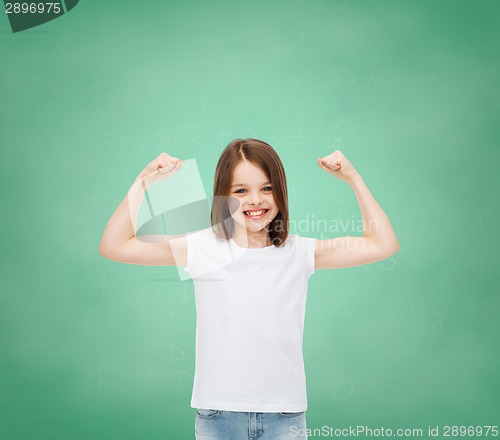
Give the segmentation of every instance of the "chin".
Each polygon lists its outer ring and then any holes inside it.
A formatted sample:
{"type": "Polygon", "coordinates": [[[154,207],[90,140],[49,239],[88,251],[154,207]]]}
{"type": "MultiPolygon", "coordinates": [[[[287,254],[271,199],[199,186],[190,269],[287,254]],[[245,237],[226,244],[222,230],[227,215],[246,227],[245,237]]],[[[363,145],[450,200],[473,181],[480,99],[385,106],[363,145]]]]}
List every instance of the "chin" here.
{"type": "Polygon", "coordinates": [[[247,230],[256,232],[266,228],[269,224],[271,222],[261,223],[257,223],[256,221],[248,220],[248,221],[244,218],[239,219],[235,220],[233,217],[234,222],[236,223],[243,228],[247,229],[247,230]]]}
{"type": "Polygon", "coordinates": [[[260,225],[255,224],[247,225],[246,226],[248,230],[256,232],[259,231],[263,230],[268,226],[267,222],[266,224],[260,225]]]}

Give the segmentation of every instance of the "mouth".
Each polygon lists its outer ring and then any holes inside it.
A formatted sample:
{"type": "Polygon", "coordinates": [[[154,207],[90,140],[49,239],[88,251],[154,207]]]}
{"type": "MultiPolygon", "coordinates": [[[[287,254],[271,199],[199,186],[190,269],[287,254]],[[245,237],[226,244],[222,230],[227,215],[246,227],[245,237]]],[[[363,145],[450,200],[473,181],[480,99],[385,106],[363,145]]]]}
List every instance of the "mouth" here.
{"type": "Polygon", "coordinates": [[[247,211],[243,211],[244,216],[251,219],[259,219],[265,216],[269,210],[270,209],[265,209],[261,210],[257,210],[247,211]]]}

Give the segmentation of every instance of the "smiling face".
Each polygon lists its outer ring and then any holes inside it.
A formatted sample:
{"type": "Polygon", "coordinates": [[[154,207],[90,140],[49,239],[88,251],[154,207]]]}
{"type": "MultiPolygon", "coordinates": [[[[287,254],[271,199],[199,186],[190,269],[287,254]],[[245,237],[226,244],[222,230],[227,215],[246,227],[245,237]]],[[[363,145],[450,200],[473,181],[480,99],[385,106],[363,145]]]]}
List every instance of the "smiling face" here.
{"type": "Polygon", "coordinates": [[[232,217],[235,223],[235,233],[240,234],[245,232],[250,233],[262,233],[267,234],[268,226],[278,213],[279,211],[274,199],[272,187],[268,177],[261,169],[251,162],[244,160],[234,168],[229,196],[239,202],[239,206],[236,205],[237,209],[232,209],[232,217]]]}
{"type": "Polygon", "coordinates": [[[246,247],[247,241],[249,247],[260,247],[269,245],[282,246],[287,241],[289,226],[288,195],[286,175],[282,162],[274,148],[265,142],[254,138],[243,139],[237,138],[232,141],[226,146],[218,160],[214,175],[213,196],[210,217],[210,221],[214,232],[220,239],[231,240],[246,247]],[[244,215],[244,211],[258,211],[265,210],[263,214],[252,216],[251,212],[244,215]]]}

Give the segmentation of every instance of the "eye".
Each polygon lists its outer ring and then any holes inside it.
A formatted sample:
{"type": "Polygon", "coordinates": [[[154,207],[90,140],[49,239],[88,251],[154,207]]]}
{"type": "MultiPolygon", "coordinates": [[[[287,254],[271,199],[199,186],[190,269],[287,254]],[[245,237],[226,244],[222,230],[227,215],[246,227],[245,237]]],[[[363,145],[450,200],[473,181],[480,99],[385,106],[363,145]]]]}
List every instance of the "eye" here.
{"type": "MultiPolygon", "coordinates": [[[[271,186],[267,186],[262,189],[266,192],[270,192],[272,191],[272,187],[271,186]]],[[[241,188],[235,191],[236,194],[242,194],[241,190],[242,191],[246,191],[245,189],[241,188]]]]}

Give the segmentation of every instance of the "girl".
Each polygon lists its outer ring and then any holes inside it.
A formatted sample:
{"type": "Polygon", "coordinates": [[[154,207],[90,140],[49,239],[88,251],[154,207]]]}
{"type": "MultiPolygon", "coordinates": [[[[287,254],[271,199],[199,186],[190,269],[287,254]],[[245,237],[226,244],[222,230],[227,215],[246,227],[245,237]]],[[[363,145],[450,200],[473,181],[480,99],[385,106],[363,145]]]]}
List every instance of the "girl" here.
{"type": "Polygon", "coordinates": [[[191,406],[196,409],[195,430],[197,440],[214,439],[242,440],[247,439],[306,439],[306,385],[302,352],[302,339],[308,280],[315,270],[354,266],[384,260],[399,250],[399,243],[389,220],[364,183],[361,177],[339,149],[317,161],[320,169],[348,183],[357,197],[363,219],[363,237],[349,236],[320,240],[289,233],[287,184],[283,165],[275,150],[265,142],[252,138],[234,140],[223,151],[216,166],[210,227],[190,234],[164,236],[156,242],[141,242],[135,235],[134,221],[146,189],[155,182],[180,171],[183,161],[163,152],[142,171],[106,226],[99,249],[103,256],[120,262],[147,265],[182,265],[194,280],[196,308],[196,364],[191,406]]]}

